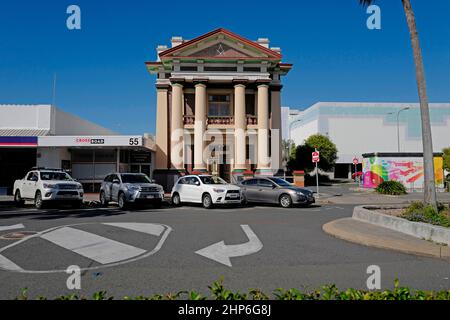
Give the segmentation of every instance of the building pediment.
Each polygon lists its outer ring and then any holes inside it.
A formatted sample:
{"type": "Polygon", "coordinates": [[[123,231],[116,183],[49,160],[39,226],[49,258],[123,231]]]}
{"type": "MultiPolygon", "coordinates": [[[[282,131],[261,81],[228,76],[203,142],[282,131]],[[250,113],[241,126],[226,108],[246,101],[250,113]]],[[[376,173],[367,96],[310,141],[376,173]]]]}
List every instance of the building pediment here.
{"type": "Polygon", "coordinates": [[[249,59],[272,60],[281,60],[281,54],[263,46],[253,41],[244,38],[225,29],[218,29],[209,33],[178,45],[160,53],[160,60],[165,61],[175,59],[184,59],[188,58],[203,59],[221,59],[228,60],[232,59],[243,60],[249,59]]]}

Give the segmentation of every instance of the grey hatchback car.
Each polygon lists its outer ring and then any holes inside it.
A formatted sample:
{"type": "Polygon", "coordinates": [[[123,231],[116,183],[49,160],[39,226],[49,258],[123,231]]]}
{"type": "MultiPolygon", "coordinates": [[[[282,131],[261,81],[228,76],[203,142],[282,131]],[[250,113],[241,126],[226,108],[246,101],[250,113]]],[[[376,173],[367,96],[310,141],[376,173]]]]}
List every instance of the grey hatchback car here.
{"type": "Polygon", "coordinates": [[[308,189],[294,186],[285,180],[277,177],[262,177],[260,178],[253,178],[241,181],[240,185],[244,197],[244,201],[250,203],[267,203],[278,204],[282,207],[287,208],[297,204],[308,205],[316,202],[312,191],[308,189]]]}
{"type": "Polygon", "coordinates": [[[132,203],[147,203],[152,204],[156,207],[161,206],[164,195],[163,187],[152,182],[145,174],[131,173],[115,173],[107,176],[102,183],[100,190],[100,202],[102,206],[107,206],[110,201],[117,202],[121,209],[132,203]]]}

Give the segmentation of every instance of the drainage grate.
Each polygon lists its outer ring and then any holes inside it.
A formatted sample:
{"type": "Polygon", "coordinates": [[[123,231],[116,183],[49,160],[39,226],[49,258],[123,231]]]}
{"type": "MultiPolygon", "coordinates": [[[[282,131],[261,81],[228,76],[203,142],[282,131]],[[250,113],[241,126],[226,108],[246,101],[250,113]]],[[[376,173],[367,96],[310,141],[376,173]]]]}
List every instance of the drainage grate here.
{"type": "Polygon", "coordinates": [[[1,239],[10,240],[18,240],[37,234],[37,232],[29,231],[21,231],[17,232],[14,232],[10,233],[0,236],[1,239]]]}

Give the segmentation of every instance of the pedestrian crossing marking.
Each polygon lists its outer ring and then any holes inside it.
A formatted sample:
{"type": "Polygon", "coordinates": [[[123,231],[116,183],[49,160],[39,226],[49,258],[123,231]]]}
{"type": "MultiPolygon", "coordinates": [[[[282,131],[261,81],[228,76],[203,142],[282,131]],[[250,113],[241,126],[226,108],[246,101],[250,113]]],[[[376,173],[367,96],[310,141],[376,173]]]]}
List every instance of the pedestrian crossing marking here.
{"type": "Polygon", "coordinates": [[[3,269],[14,271],[22,271],[22,269],[13,262],[2,255],[0,255],[0,268],[3,269]]]}
{"type": "Polygon", "coordinates": [[[42,235],[41,238],[51,242],[56,245],[74,252],[78,254],[102,264],[107,264],[125,260],[144,254],[147,251],[142,249],[113,240],[80,230],[68,227],[64,227],[42,235]]]}
{"type": "Polygon", "coordinates": [[[153,235],[158,237],[163,233],[165,229],[162,225],[146,223],[102,223],[105,225],[122,228],[134,231],[148,234],[153,235]]]}

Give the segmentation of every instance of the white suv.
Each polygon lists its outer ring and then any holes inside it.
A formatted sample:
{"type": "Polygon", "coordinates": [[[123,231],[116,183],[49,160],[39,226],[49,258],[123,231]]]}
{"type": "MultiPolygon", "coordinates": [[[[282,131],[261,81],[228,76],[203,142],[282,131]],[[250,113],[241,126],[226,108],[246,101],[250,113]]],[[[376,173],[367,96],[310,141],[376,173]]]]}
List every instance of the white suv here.
{"type": "Polygon", "coordinates": [[[242,204],[242,195],[240,187],[229,184],[219,177],[208,175],[188,175],[180,178],[173,187],[171,194],[173,204],[178,207],[182,202],[197,203],[202,203],[204,208],[210,208],[217,204],[242,204]]]}
{"type": "Polygon", "coordinates": [[[28,172],[24,179],[16,180],[14,184],[14,200],[17,206],[22,206],[25,202],[25,200],[34,200],[36,208],[41,209],[49,202],[58,202],[58,201],[71,203],[74,208],[77,208],[81,206],[83,201],[83,194],[84,194],[82,185],[74,180],[70,175],[65,172],[60,170],[44,169],[36,169],[28,172]]]}

